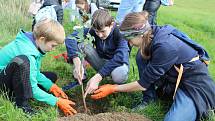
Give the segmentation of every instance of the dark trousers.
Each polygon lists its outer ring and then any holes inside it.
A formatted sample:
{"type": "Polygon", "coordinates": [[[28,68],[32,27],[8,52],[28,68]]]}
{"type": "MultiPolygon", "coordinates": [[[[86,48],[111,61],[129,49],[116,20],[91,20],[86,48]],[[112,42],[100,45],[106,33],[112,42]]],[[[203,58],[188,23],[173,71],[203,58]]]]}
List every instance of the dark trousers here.
{"type": "Polygon", "coordinates": [[[101,69],[107,60],[103,59],[100,57],[99,56],[95,49],[91,46],[93,45],[87,44],[85,47],[84,43],[79,43],[78,46],[79,51],[84,52],[84,53],[86,56],[85,58],[96,71],[100,71],[98,70],[101,69]]]}
{"type": "MultiPolygon", "coordinates": [[[[57,74],[56,74],[53,72],[40,72],[43,74],[54,83],[56,83],[57,79],[58,79],[57,74]]],[[[43,87],[42,85],[38,84],[38,87],[44,91],[46,91],[43,87]]]]}
{"type": "MultiPolygon", "coordinates": [[[[32,90],[30,82],[30,62],[26,56],[25,55],[21,55],[16,57],[6,66],[6,68],[0,72],[0,88],[3,92],[7,92],[10,99],[14,101],[15,101],[16,105],[18,106],[22,106],[24,102],[25,104],[29,98],[32,98],[33,94],[32,95],[32,90]]],[[[54,82],[57,80],[57,76],[55,73],[49,72],[43,72],[44,75],[48,78],[54,82]]],[[[38,85],[38,86],[42,88],[42,86],[38,85]]]]}
{"type": "Polygon", "coordinates": [[[159,0],[146,0],[145,4],[144,5],[143,10],[145,10],[149,12],[149,19],[148,20],[151,25],[155,25],[158,23],[156,21],[157,11],[159,8],[161,4],[161,1],[159,0]]]}

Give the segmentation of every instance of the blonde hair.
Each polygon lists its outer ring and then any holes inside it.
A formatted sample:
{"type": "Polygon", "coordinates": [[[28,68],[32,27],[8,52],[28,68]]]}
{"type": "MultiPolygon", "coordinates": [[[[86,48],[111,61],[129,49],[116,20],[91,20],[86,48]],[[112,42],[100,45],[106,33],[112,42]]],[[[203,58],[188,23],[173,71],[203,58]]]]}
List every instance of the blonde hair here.
{"type": "Polygon", "coordinates": [[[33,30],[33,34],[36,39],[39,39],[41,37],[45,37],[45,42],[52,41],[53,41],[53,40],[58,42],[59,43],[63,43],[65,39],[65,32],[63,27],[58,21],[48,18],[44,18],[46,19],[43,19],[39,21],[35,24],[35,26],[33,30]]]}
{"type": "MultiPolygon", "coordinates": [[[[120,27],[120,30],[123,31],[130,30],[134,29],[134,26],[140,24],[144,24],[149,21],[148,20],[149,13],[145,11],[141,12],[139,12],[129,13],[124,19],[120,27]]],[[[150,29],[144,33],[142,38],[142,42],[140,46],[140,50],[141,54],[144,59],[150,59],[151,57],[151,42],[153,37],[152,32],[152,30],[150,29]]]]}

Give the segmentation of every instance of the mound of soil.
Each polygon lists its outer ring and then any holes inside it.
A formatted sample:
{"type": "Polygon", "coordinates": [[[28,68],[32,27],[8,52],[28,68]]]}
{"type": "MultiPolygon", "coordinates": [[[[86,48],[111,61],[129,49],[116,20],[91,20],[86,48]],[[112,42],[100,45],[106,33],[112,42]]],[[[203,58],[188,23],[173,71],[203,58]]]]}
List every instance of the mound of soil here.
{"type": "Polygon", "coordinates": [[[152,120],[148,119],[142,115],[137,114],[133,113],[117,112],[113,112],[109,113],[100,113],[95,115],[91,115],[80,113],[77,114],[73,116],[67,117],[62,117],[58,118],[58,121],[150,121],[152,120]]]}

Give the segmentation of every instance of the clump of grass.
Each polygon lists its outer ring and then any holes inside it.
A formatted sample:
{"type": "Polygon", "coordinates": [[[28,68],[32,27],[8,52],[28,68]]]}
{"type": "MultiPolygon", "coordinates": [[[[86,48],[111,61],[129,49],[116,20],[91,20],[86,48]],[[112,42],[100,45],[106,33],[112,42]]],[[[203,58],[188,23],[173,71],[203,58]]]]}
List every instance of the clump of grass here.
{"type": "Polygon", "coordinates": [[[1,27],[0,36],[0,40],[1,40],[0,44],[3,45],[7,43],[8,43],[9,39],[10,41],[15,34],[16,35],[20,28],[22,28],[26,30],[30,30],[31,26],[31,17],[29,17],[27,12],[30,2],[30,0],[5,0],[7,1],[1,0],[0,3],[0,10],[1,8],[0,15],[0,29],[1,27]],[[13,36],[11,36],[12,34],[13,36]]]}
{"type": "Polygon", "coordinates": [[[12,105],[14,104],[10,102],[8,97],[7,94],[8,93],[3,93],[3,91],[0,91],[1,92],[0,99],[0,120],[4,121],[9,120],[13,121],[11,120],[21,119],[26,119],[26,117],[22,111],[22,110],[17,109],[12,105]]]}

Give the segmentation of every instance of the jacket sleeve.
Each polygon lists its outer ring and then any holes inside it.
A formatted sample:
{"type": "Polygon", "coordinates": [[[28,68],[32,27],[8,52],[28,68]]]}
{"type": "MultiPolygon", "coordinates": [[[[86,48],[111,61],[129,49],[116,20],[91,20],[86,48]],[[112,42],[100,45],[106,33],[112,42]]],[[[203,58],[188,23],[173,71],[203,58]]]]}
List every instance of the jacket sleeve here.
{"type": "Polygon", "coordinates": [[[34,57],[29,57],[30,63],[30,80],[33,94],[33,98],[34,98],[39,101],[44,102],[48,104],[53,106],[57,104],[56,103],[58,99],[54,96],[53,95],[46,92],[42,90],[38,87],[38,84],[41,84],[44,88],[49,89],[51,88],[49,87],[51,87],[53,83],[43,75],[39,74],[38,76],[38,72],[39,70],[36,65],[36,61],[34,57]],[[40,79],[44,79],[45,80],[40,80],[40,79]]]}
{"type": "MultiPolygon", "coordinates": [[[[75,38],[79,39],[78,38],[78,31],[74,31],[73,33],[66,37],[65,43],[66,45],[67,53],[69,58],[69,62],[70,60],[72,63],[72,59],[76,57],[78,57],[78,53],[77,55],[78,49],[78,43],[76,39],[75,38]]],[[[86,32],[90,29],[86,28],[84,30],[84,37],[86,34],[86,32]]]]}
{"type": "Polygon", "coordinates": [[[129,51],[128,42],[126,40],[122,39],[120,41],[119,39],[117,50],[116,48],[115,53],[112,59],[108,60],[105,64],[98,72],[102,77],[104,77],[110,75],[111,73],[115,68],[123,65],[123,63],[126,63],[128,66],[129,62],[128,64],[129,60],[129,51]]]}
{"type": "Polygon", "coordinates": [[[78,57],[78,53],[77,55],[78,49],[78,42],[72,37],[77,37],[78,33],[79,32],[75,31],[73,33],[66,37],[65,43],[67,51],[67,52],[70,62],[73,58],[78,57]]]}
{"type": "Polygon", "coordinates": [[[42,85],[45,89],[47,91],[49,91],[51,87],[53,84],[53,82],[44,75],[42,73],[38,72],[37,75],[36,79],[38,80],[38,84],[42,85]]]}
{"type": "Polygon", "coordinates": [[[57,8],[54,10],[56,10],[57,18],[58,22],[62,24],[63,22],[63,8],[59,5],[55,7],[57,8]]]}
{"type": "Polygon", "coordinates": [[[178,55],[176,49],[168,43],[166,42],[164,43],[155,45],[155,47],[152,47],[152,53],[151,58],[145,69],[144,69],[141,77],[139,81],[138,82],[142,87],[147,88],[153,83],[166,73],[176,62],[178,59],[178,55]]]}

